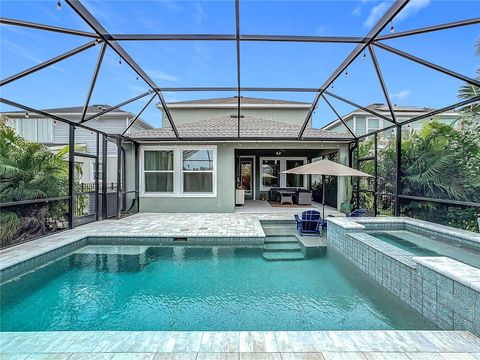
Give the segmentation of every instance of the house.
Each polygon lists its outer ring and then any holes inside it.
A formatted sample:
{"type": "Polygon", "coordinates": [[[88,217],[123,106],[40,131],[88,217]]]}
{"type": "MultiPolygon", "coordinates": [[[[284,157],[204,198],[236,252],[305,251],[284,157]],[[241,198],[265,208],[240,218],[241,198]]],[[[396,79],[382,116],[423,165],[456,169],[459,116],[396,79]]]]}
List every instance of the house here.
{"type": "MultiPolygon", "coordinates": [[[[393,123],[378,117],[364,110],[357,109],[342,117],[345,122],[355,135],[359,136],[387,127],[393,123]]],[[[401,123],[415,117],[424,115],[434,110],[430,108],[409,106],[401,106],[393,105],[397,119],[401,123]]],[[[446,124],[451,124],[461,117],[458,113],[451,111],[435,116],[435,119],[446,124]]],[[[384,104],[377,103],[367,106],[367,108],[384,116],[391,118],[389,108],[384,104]]],[[[345,127],[339,118],[322,127],[322,129],[332,131],[344,131],[345,127]]],[[[409,128],[412,130],[420,130],[424,123],[431,119],[427,118],[410,123],[409,128]]]]}
{"type": "MultiPolygon", "coordinates": [[[[8,124],[15,129],[16,133],[27,140],[44,144],[54,152],[58,151],[69,143],[69,125],[63,122],[24,112],[17,111],[1,113],[8,119],[8,124]]],[[[131,123],[135,115],[120,108],[84,123],[90,127],[104,132],[108,134],[122,134],[131,123]]],[[[75,152],[96,155],[96,136],[93,132],[77,127],[75,137],[75,152]]],[[[85,184],[95,182],[95,160],[87,156],[83,157],[77,156],[75,160],[81,168],[80,181],[85,184]]],[[[117,145],[113,142],[109,142],[107,148],[107,181],[110,185],[116,182],[117,170],[117,145]]],[[[46,112],[75,122],[80,122],[83,110],[82,106],[42,110],[46,112]]],[[[147,130],[153,127],[138,118],[133,125],[126,131],[127,135],[134,131],[147,130]]],[[[110,107],[109,105],[92,105],[87,108],[87,117],[110,107]]],[[[102,171],[102,163],[99,164],[100,174],[102,171]]]]}
{"type": "MultiPolygon", "coordinates": [[[[340,163],[348,164],[349,144],[353,138],[349,133],[313,128],[309,123],[300,142],[296,140],[311,105],[304,102],[246,97],[241,97],[240,118],[237,112],[238,97],[228,97],[169,103],[168,107],[182,141],[177,141],[173,130],[168,121],[164,121],[162,128],[136,131],[129,136],[140,143],[140,187],[139,201],[140,211],[149,212],[233,212],[235,208],[235,189],[240,186],[244,187],[246,199],[269,199],[271,188],[281,187],[309,188],[311,183],[310,176],[281,174],[284,170],[293,168],[311,161],[316,158],[336,153],[340,163]]],[[[338,181],[337,206],[346,201],[345,181],[338,181]]]]}

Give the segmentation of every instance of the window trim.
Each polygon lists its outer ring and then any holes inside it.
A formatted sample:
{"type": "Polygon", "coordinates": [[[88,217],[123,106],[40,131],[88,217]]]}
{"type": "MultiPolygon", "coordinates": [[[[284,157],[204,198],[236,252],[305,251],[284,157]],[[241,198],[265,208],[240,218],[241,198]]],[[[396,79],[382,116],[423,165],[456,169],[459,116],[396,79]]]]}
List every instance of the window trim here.
{"type": "Polygon", "coordinates": [[[215,157],[215,151],[212,149],[204,149],[206,148],[200,149],[194,148],[190,149],[182,148],[180,150],[181,159],[180,160],[180,172],[181,182],[180,180],[181,187],[180,192],[183,196],[198,195],[202,195],[204,194],[209,195],[216,192],[214,183],[215,177],[214,175],[216,166],[215,157]],[[212,150],[212,170],[184,170],[183,167],[183,160],[184,162],[183,153],[187,150],[212,150]],[[184,187],[184,173],[212,173],[212,192],[185,192],[184,187]]]}
{"type": "Polygon", "coordinates": [[[378,126],[380,126],[376,129],[373,130],[375,131],[383,129],[383,120],[382,122],[380,121],[384,119],[380,119],[380,118],[373,116],[366,116],[366,133],[367,135],[370,131],[371,130],[370,125],[370,120],[378,120],[378,126]]]}
{"type": "Polygon", "coordinates": [[[142,158],[143,172],[142,170],[143,175],[142,178],[145,182],[145,174],[150,173],[172,173],[173,177],[173,186],[172,191],[156,192],[146,191],[144,188],[144,192],[147,194],[171,194],[175,193],[175,153],[174,149],[158,149],[154,150],[146,149],[143,153],[143,157],[145,152],[146,151],[171,151],[173,156],[173,169],[171,170],[145,170],[144,168],[145,164],[144,161],[144,157],[142,158]]]}
{"type": "MultiPolygon", "coordinates": [[[[282,173],[286,170],[286,164],[287,160],[301,160],[305,164],[307,164],[307,157],[283,157],[260,157],[259,161],[260,169],[259,180],[260,178],[260,191],[269,191],[272,187],[267,187],[263,185],[263,175],[262,168],[264,160],[268,161],[269,160],[280,160],[280,172],[279,187],[282,188],[286,187],[286,174],[282,173]]],[[[300,188],[304,189],[308,189],[308,175],[304,175],[304,185],[300,188]]]]}
{"type": "MultiPolygon", "coordinates": [[[[160,146],[141,146],[140,151],[140,197],[157,197],[202,198],[213,198],[217,197],[217,145],[184,145],[160,146]],[[212,193],[201,193],[183,192],[183,150],[212,150],[213,154],[213,170],[203,171],[201,172],[212,172],[212,193]],[[174,181],[173,192],[145,192],[145,181],[144,158],[145,151],[156,151],[173,151],[174,158],[173,179],[174,181]]],[[[158,171],[146,171],[149,172],[173,172],[170,170],[164,170],[158,171]]],[[[194,171],[198,173],[202,171],[194,171]]]]}

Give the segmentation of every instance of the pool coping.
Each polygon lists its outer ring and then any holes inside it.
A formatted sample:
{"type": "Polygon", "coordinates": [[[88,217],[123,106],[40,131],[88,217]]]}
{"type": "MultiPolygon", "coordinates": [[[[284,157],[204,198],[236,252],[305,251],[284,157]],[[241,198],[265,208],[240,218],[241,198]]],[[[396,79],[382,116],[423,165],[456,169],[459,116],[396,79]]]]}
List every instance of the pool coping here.
{"type": "MultiPolygon", "coordinates": [[[[452,355],[457,354],[471,354],[480,355],[480,338],[467,331],[405,330],[348,330],[346,331],[140,331],[30,332],[3,332],[0,341],[0,352],[19,359],[19,354],[32,354],[57,356],[64,355],[64,359],[73,354],[89,355],[98,354],[134,354],[138,356],[161,354],[195,354],[194,358],[200,359],[200,354],[214,354],[219,356],[205,357],[210,359],[247,358],[252,353],[251,359],[278,359],[286,357],[274,357],[273,354],[299,354],[298,357],[291,355],[293,359],[310,354],[324,354],[337,353],[340,358],[358,357],[365,353],[378,353],[384,356],[395,353],[406,354],[422,353],[426,354],[443,353],[452,355]],[[252,354],[263,354],[259,357],[252,354]]],[[[189,357],[179,357],[184,360],[189,357]]]]}
{"type": "MultiPolygon", "coordinates": [[[[370,235],[366,231],[379,230],[385,231],[396,230],[405,223],[405,219],[376,218],[362,218],[360,222],[356,219],[347,220],[341,219],[328,219],[330,228],[327,237],[328,246],[332,246],[350,261],[377,281],[384,287],[441,328],[451,330],[468,330],[480,336],[480,269],[471,266],[445,256],[423,257],[407,252],[370,235]]],[[[406,219],[409,224],[415,224],[421,227],[425,222],[418,222],[414,219],[406,219]]],[[[469,239],[476,238],[476,234],[469,234],[469,239]]],[[[430,224],[429,229],[434,225],[430,224]]]]}
{"type": "MultiPolygon", "coordinates": [[[[470,243],[475,243],[471,248],[480,249],[480,235],[475,233],[459,229],[453,229],[449,227],[407,217],[367,217],[363,218],[329,218],[328,221],[352,232],[347,233],[346,235],[355,239],[412,268],[416,268],[417,263],[448,277],[476,291],[480,291],[480,269],[471,266],[445,256],[429,257],[420,257],[382,241],[363,231],[371,231],[380,230],[377,225],[386,225],[390,226],[395,225],[405,226],[404,230],[411,230],[426,234],[440,233],[445,236],[446,240],[459,241],[464,245],[470,243]],[[443,259],[449,259],[449,261],[441,260],[443,259]],[[431,260],[421,260],[427,258],[431,260]],[[426,230],[429,232],[421,232],[426,230]]],[[[399,230],[387,228],[381,230],[399,230]]]]}
{"type": "Polygon", "coordinates": [[[465,245],[471,245],[471,247],[480,249],[480,233],[476,233],[439,224],[432,223],[422,220],[406,217],[361,217],[357,218],[343,217],[333,217],[326,220],[329,221],[347,229],[356,231],[375,230],[375,225],[387,224],[391,225],[395,224],[401,226],[406,230],[412,230],[427,235],[431,235],[435,233],[439,234],[447,240],[460,242],[465,245]],[[367,229],[366,224],[373,226],[367,229]]]}

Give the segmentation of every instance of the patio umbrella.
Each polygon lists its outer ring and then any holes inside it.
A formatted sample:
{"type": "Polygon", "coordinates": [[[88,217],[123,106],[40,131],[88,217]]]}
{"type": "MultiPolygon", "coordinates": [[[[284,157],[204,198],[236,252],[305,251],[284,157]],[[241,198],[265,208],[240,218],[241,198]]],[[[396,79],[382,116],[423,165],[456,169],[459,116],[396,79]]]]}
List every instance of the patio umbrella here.
{"type": "Polygon", "coordinates": [[[271,178],[278,178],[278,177],[267,173],[263,173],[262,176],[262,177],[271,178]]]}
{"type": "Polygon", "coordinates": [[[314,162],[281,172],[286,174],[309,175],[322,175],[322,201],[323,209],[322,218],[325,219],[325,176],[358,176],[373,177],[371,175],[338,163],[325,159],[318,161],[314,162]]]}

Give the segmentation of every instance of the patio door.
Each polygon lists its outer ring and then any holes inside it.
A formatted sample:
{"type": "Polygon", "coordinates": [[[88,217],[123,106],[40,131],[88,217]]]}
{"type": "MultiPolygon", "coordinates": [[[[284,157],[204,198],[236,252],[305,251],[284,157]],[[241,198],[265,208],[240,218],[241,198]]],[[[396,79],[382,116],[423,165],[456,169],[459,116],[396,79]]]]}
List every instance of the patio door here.
{"type": "Polygon", "coordinates": [[[245,191],[245,199],[254,199],[254,192],[255,182],[254,175],[255,157],[240,157],[240,180],[243,187],[245,191]]]}

